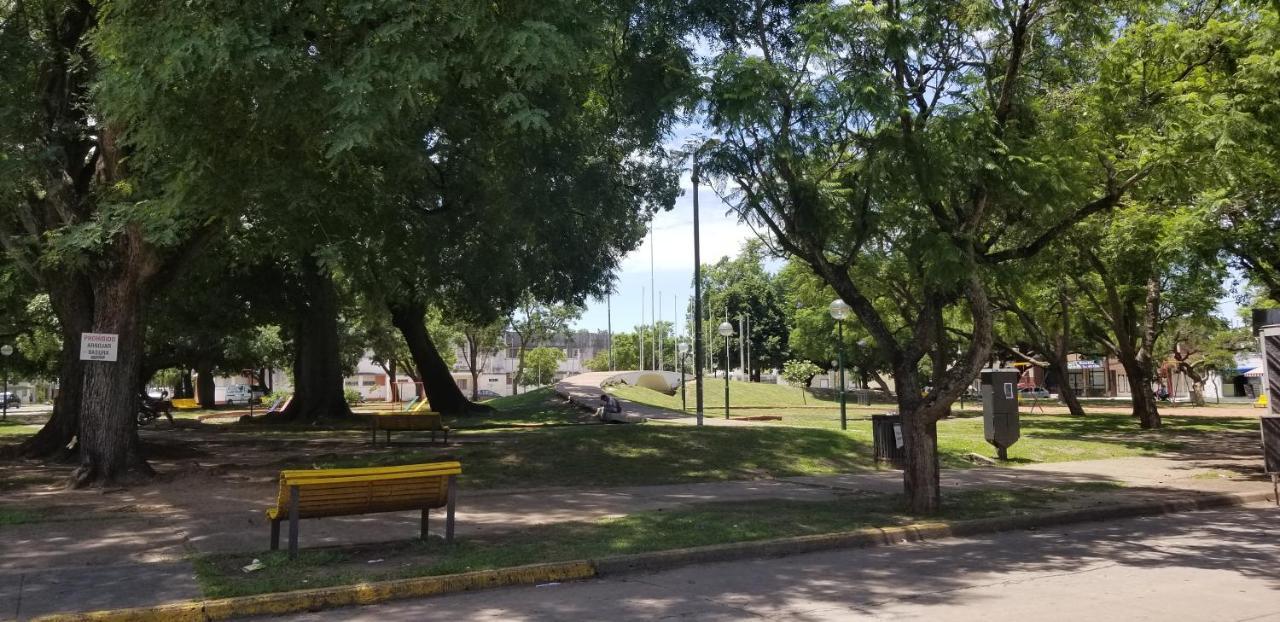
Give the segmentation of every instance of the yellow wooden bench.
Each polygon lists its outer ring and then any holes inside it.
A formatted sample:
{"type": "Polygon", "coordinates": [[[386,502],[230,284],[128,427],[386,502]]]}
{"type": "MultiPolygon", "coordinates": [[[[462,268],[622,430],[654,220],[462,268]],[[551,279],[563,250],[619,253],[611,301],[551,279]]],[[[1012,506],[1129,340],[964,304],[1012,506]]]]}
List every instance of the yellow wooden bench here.
{"type": "Polygon", "coordinates": [[[443,425],[441,414],[437,412],[416,412],[407,414],[369,414],[372,443],[376,446],[377,433],[380,429],[385,432],[386,443],[390,445],[390,431],[431,431],[431,441],[435,443],[436,431],[443,432],[443,442],[447,445],[450,428],[443,425]]]}
{"type": "Polygon", "coordinates": [[[197,400],[189,398],[185,398],[183,399],[175,399],[171,400],[172,407],[179,410],[188,410],[201,408],[197,400]]]}
{"type": "Polygon", "coordinates": [[[445,539],[448,543],[453,541],[457,477],[461,472],[460,462],[452,461],[400,466],[344,469],[286,470],[281,472],[277,505],[265,512],[271,524],[270,549],[279,550],[280,524],[284,519],[289,521],[289,559],[296,559],[298,545],[299,519],[414,510],[421,510],[421,539],[427,539],[429,509],[446,507],[445,539]]]}

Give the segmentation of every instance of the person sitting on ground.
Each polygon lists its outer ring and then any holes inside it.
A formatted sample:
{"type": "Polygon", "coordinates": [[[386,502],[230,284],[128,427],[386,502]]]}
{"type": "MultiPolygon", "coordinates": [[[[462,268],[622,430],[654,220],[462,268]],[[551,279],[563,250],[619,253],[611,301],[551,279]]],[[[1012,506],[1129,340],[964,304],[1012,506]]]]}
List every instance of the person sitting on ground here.
{"type": "Polygon", "coordinates": [[[609,413],[622,413],[621,403],[615,398],[607,394],[602,394],[600,398],[603,405],[596,410],[596,416],[602,421],[607,421],[609,413]]]}

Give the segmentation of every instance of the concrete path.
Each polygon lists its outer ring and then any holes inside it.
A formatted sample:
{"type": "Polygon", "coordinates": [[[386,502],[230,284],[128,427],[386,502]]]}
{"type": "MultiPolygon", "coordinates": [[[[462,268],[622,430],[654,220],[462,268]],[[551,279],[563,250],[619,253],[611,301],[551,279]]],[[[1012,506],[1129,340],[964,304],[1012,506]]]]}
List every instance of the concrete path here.
{"type": "MultiPolygon", "coordinates": [[[[554,385],[553,390],[570,401],[585,408],[594,410],[600,406],[600,395],[606,393],[613,394],[602,384],[624,372],[590,372],[566,378],[554,385]]],[[[664,421],[693,425],[697,423],[696,416],[682,413],[618,398],[623,408],[623,415],[651,420],[664,421]]],[[[762,422],[727,419],[709,414],[704,416],[704,425],[721,427],[726,426],[734,427],[758,425],[762,422]]]]}
{"type": "Polygon", "coordinates": [[[927,620],[934,622],[1009,620],[1076,622],[1080,620],[1153,620],[1164,622],[1191,620],[1280,620],[1280,541],[1273,535],[1280,513],[1274,506],[1249,507],[953,539],[864,550],[835,551],[778,559],[703,565],[657,573],[577,583],[505,589],[284,617],[295,622],[449,620],[739,620],[927,620]]]}

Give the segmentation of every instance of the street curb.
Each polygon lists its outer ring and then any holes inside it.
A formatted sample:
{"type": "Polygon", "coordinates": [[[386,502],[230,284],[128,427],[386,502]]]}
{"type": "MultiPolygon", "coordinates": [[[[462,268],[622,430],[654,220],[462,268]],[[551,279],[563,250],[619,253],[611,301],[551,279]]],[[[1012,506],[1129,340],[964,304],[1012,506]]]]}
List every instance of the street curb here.
{"type": "Polygon", "coordinates": [[[388,601],[477,590],[488,588],[587,579],[595,576],[594,566],[588,561],[571,561],[438,576],[424,577],[221,599],[181,602],[151,607],[68,614],[56,614],[35,618],[33,622],[200,622],[264,615],[277,615],[380,603],[388,601]]]}
{"type": "Polygon", "coordinates": [[[1131,518],[1244,505],[1274,499],[1270,490],[1247,493],[1210,493],[1184,498],[983,519],[976,519],[946,523],[918,523],[899,527],[867,528],[844,532],[736,543],[619,556],[593,560],[599,576],[637,572],[653,572],[695,564],[778,557],[838,549],[867,548],[951,537],[968,536],[1108,520],[1131,518]]]}
{"type": "Polygon", "coordinates": [[[865,548],[952,537],[965,536],[1237,506],[1273,500],[1270,490],[1245,493],[1200,493],[1184,498],[944,523],[918,523],[910,525],[689,548],[587,560],[540,564],[441,576],[424,577],[222,599],[181,602],[152,607],[42,616],[32,622],[202,622],[260,615],[280,615],[499,587],[569,581],[640,572],[653,572],[695,564],[779,557],[838,549],[865,548]]]}

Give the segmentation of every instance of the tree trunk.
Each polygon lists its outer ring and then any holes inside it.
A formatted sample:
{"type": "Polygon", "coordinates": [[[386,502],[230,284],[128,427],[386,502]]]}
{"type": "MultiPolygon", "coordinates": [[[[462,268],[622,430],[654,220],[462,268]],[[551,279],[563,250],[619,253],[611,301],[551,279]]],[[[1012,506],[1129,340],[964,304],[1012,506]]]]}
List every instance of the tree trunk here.
{"type": "Polygon", "coordinates": [[[1138,417],[1142,429],[1153,429],[1161,427],[1162,423],[1157,407],[1156,400],[1152,394],[1151,387],[1152,378],[1147,369],[1135,356],[1122,355],[1118,357],[1128,377],[1132,399],[1133,416],[1138,417]]]}
{"type": "Polygon", "coordinates": [[[143,343],[141,267],[132,264],[140,260],[137,253],[127,253],[118,272],[99,276],[94,285],[94,332],[118,334],[117,357],[116,361],[94,361],[85,363],[83,405],[79,429],[80,465],[73,477],[75,485],[115,485],[139,478],[150,477],[155,473],[142,457],[136,426],[138,399],[136,390],[141,372],[143,343]]]}
{"type": "Polygon", "coordinates": [[[59,322],[62,341],[59,368],[59,389],[50,419],[36,434],[17,447],[17,455],[28,458],[69,458],[71,453],[69,449],[78,434],[84,382],[85,362],[80,360],[80,334],[93,331],[93,301],[91,285],[86,281],[73,278],[50,288],[50,301],[59,322]]]}
{"type": "Polygon", "coordinates": [[[512,379],[512,395],[517,395],[519,386],[523,379],[524,375],[526,355],[525,340],[521,335],[521,345],[519,346],[517,370],[512,379]]]}
{"type": "Polygon", "coordinates": [[[390,389],[389,393],[390,401],[395,402],[400,402],[397,372],[397,361],[393,358],[388,361],[387,371],[390,389]]]}
{"type": "Polygon", "coordinates": [[[897,387],[897,400],[899,411],[903,419],[902,429],[905,454],[904,485],[908,504],[913,513],[921,514],[934,513],[941,507],[940,470],[937,452],[937,432],[936,417],[942,413],[931,413],[922,408],[923,402],[920,396],[920,385],[917,372],[910,370],[899,370],[894,376],[897,387]]]}
{"type": "Polygon", "coordinates": [[[281,420],[313,423],[323,419],[340,419],[354,417],[344,397],[343,382],[338,335],[338,294],[330,275],[323,273],[313,257],[308,255],[299,263],[303,287],[302,302],[296,310],[298,320],[296,329],[294,367],[295,385],[293,398],[287,408],[278,415],[268,415],[281,420]]]}
{"type": "Polygon", "coordinates": [[[179,384],[175,389],[175,398],[191,399],[195,396],[192,374],[189,369],[184,369],[179,380],[179,384]]]}
{"type": "Polygon", "coordinates": [[[197,364],[196,371],[196,383],[195,392],[199,405],[203,408],[211,409],[215,407],[216,403],[216,389],[211,365],[207,363],[203,362],[197,364]]]}
{"type": "Polygon", "coordinates": [[[408,302],[389,303],[393,326],[400,330],[405,340],[433,411],[449,414],[463,414],[470,411],[489,409],[469,402],[453,380],[450,370],[434,345],[425,326],[425,306],[420,303],[408,302]]]}
{"type": "Polygon", "coordinates": [[[1053,352],[1049,357],[1047,372],[1053,374],[1058,380],[1060,398],[1068,409],[1070,415],[1084,417],[1085,413],[1078,397],[1070,385],[1067,374],[1067,364],[1064,352],[1053,352]]]}
{"type": "Polygon", "coordinates": [[[871,378],[888,399],[893,396],[893,392],[888,387],[887,383],[881,375],[872,373],[871,378]]]}

